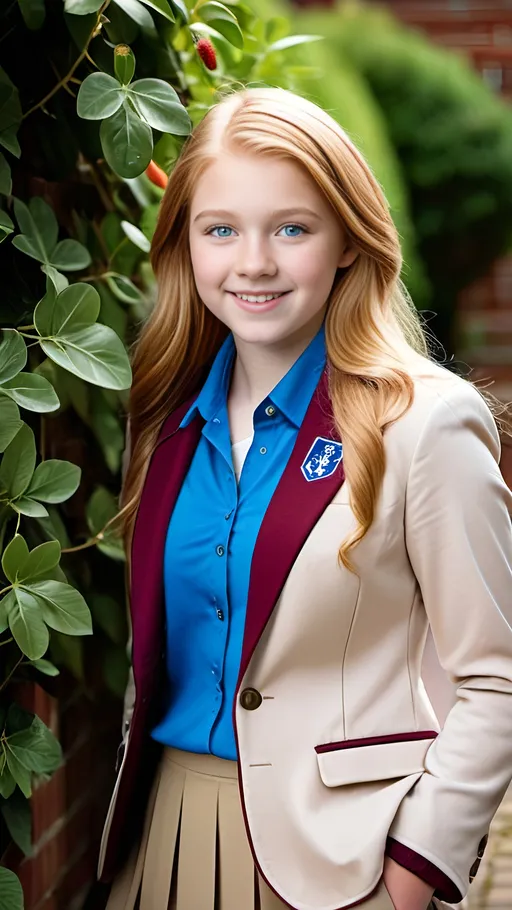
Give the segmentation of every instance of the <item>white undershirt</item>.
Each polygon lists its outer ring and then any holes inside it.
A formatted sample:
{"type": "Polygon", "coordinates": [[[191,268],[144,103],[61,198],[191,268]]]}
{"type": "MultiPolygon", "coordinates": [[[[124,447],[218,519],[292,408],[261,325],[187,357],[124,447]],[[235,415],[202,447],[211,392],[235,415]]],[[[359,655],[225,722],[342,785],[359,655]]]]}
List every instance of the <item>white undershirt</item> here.
{"type": "Polygon", "coordinates": [[[255,433],[236,443],[231,446],[234,471],[237,483],[238,483],[246,456],[251,446],[254,435],[255,433]]]}

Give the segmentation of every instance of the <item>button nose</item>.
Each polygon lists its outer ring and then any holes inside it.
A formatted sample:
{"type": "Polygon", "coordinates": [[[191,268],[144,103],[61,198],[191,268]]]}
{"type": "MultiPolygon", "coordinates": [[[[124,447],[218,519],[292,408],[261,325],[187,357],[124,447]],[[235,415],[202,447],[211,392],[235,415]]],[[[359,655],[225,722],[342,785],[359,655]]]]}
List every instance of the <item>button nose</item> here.
{"type": "Polygon", "coordinates": [[[261,704],[263,699],[261,693],[254,688],[248,687],[243,690],[240,695],[240,705],[247,710],[256,710],[261,704]]]}

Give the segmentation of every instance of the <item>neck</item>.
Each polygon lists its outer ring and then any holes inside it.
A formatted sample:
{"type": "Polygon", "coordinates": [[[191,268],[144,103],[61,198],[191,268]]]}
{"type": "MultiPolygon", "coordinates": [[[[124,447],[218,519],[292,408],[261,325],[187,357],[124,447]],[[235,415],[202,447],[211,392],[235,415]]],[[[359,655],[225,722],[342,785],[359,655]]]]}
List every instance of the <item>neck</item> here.
{"type": "Polygon", "coordinates": [[[297,333],[274,345],[262,345],[247,343],[235,335],[236,355],[229,395],[230,402],[249,408],[252,413],[275,387],[300,356],[320,329],[323,320],[323,316],[297,333]]]}

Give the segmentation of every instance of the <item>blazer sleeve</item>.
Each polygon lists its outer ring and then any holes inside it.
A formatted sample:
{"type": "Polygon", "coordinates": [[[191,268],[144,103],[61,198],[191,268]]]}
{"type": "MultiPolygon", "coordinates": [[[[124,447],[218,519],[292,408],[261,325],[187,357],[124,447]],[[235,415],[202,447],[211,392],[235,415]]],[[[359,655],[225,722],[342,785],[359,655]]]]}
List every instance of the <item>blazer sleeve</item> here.
{"type": "MultiPolygon", "coordinates": [[[[403,846],[403,857],[423,858],[424,876],[416,860],[418,875],[434,883],[427,870],[437,868],[457,889],[443,898],[458,901],[467,894],[472,867],[478,858],[491,821],[512,778],[512,532],[511,527],[512,497],[499,471],[500,442],[494,419],[479,393],[463,380],[454,384],[451,391],[436,401],[418,439],[407,481],[405,520],[406,547],[431,627],[441,665],[456,687],[456,700],[441,731],[427,753],[424,773],[402,802],[389,832],[394,843],[403,846]]],[[[415,871],[414,863],[401,862],[415,871]]]]}

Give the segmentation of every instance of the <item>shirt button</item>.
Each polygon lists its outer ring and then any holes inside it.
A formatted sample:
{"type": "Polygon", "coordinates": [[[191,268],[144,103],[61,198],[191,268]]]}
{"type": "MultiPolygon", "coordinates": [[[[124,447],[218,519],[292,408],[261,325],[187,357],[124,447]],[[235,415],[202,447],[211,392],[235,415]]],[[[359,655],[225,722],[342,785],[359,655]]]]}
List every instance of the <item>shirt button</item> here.
{"type": "Polygon", "coordinates": [[[224,546],[220,545],[219,544],[216,548],[216,552],[219,557],[223,556],[225,552],[225,550],[224,546]]]}
{"type": "Polygon", "coordinates": [[[274,416],[276,413],[276,409],[274,406],[270,405],[271,406],[266,407],[265,412],[266,415],[270,417],[274,416]]]}
{"type": "Polygon", "coordinates": [[[217,609],[216,613],[219,620],[224,620],[224,613],[221,609],[217,609]]]}
{"type": "Polygon", "coordinates": [[[263,446],[260,449],[260,453],[262,454],[266,454],[267,452],[267,448],[263,446]]]}
{"type": "Polygon", "coordinates": [[[225,514],[224,518],[226,519],[224,520],[229,520],[233,511],[234,510],[230,510],[229,512],[225,514]]]}
{"type": "Polygon", "coordinates": [[[218,418],[213,418],[213,421],[211,421],[215,424],[220,424],[220,419],[218,418]]]}

